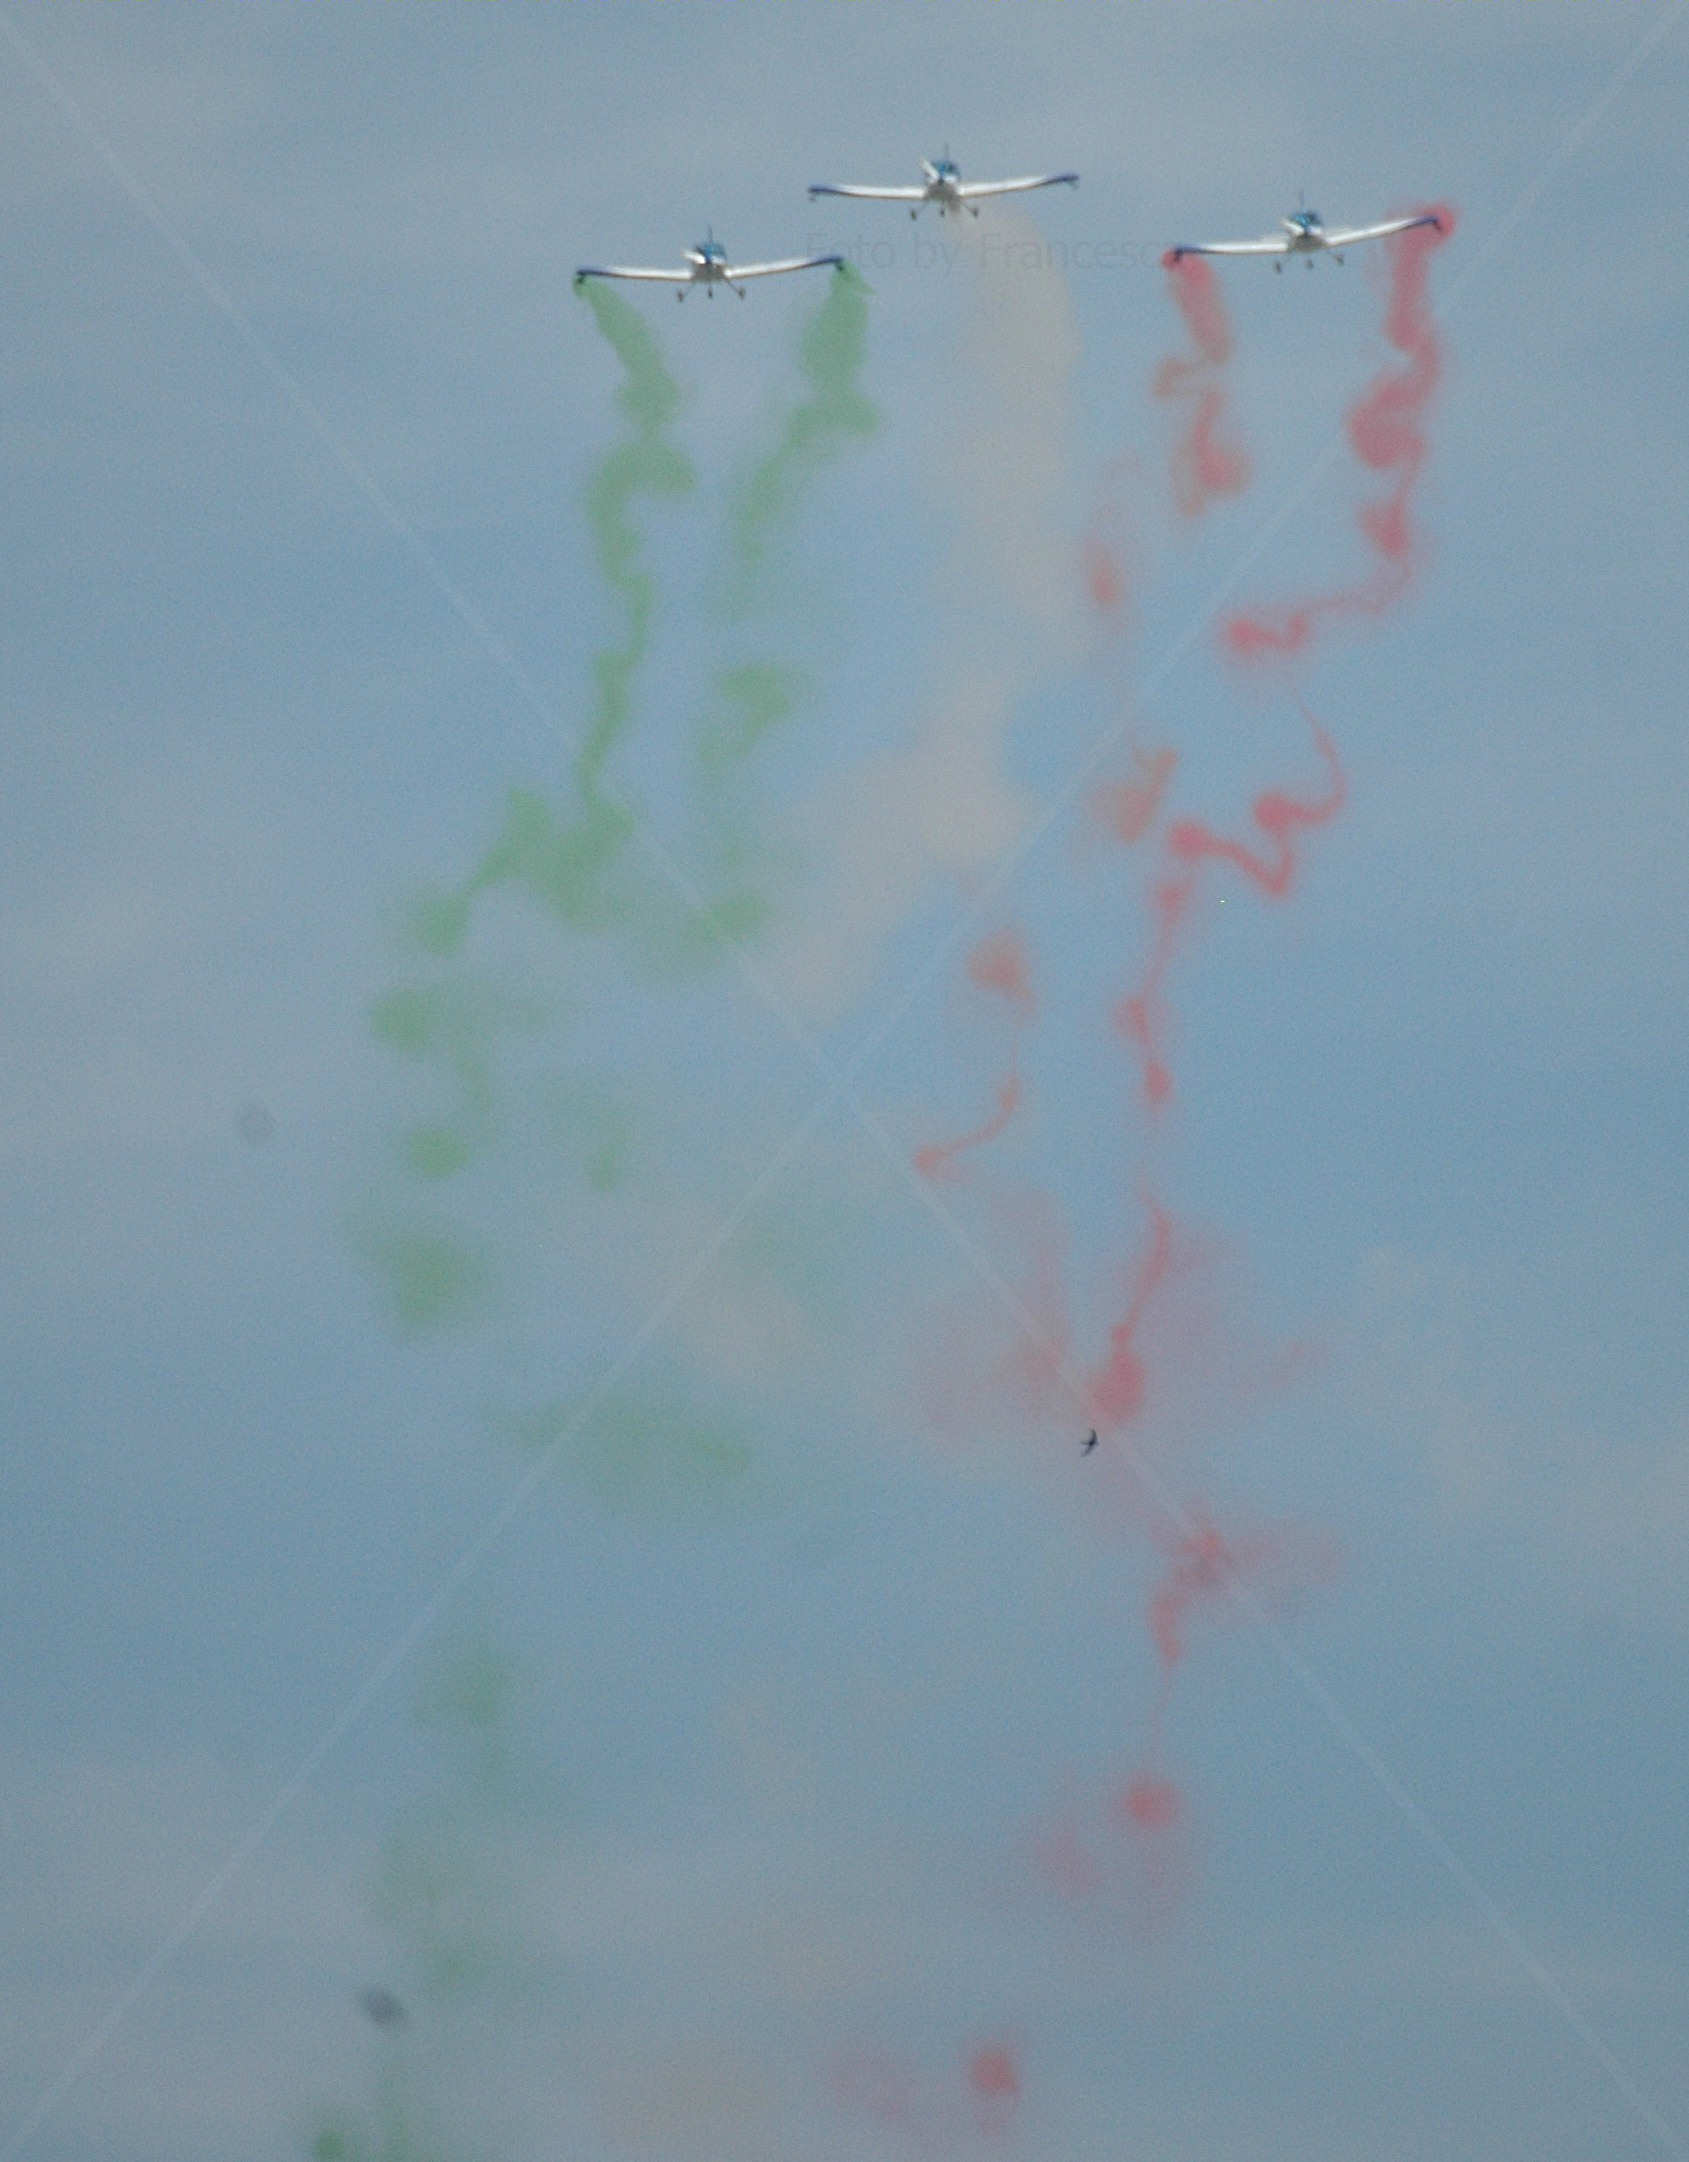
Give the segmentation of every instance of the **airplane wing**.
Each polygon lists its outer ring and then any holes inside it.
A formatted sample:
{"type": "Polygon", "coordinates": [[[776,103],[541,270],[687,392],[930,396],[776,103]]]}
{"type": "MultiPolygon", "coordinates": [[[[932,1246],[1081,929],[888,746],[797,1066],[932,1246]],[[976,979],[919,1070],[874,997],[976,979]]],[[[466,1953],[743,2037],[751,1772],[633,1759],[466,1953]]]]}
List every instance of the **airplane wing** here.
{"type": "Polygon", "coordinates": [[[1385,237],[1423,225],[1440,223],[1435,213],[1425,213],[1392,220],[1362,228],[1327,231],[1324,237],[1329,247],[1337,248],[1375,238],[1385,237]]]}
{"type": "Polygon", "coordinates": [[[1078,185],[1078,173],[1069,172],[1043,176],[1025,177],[993,182],[963,183],[958,186],[957,193],[962,200],[966,201],[1037,189],[1057,184],[1078,185]]]}
{"type": "Polygon", "coordinates": [[[692,282],[692,273],[687,270],[670,270],[649,268],[581,266],[575,271],[574,280],[577,285],[589,277],[688,284],[692,282]]]}
{"type": "Polygon", "coordinates": [[[842,255],[834,253],[755,264],[726,266],[724,276],[729,282],[824,266],[840,266],[843,261],[842,255]]]}
{"type": "Polygon", "coordinates": [[[809,185],[809,196],[828,195],[868,199],[918,202],[925,198],[925,187],[885,187],[821,184],[809,185]]]}
{"type": "Polygon", "coordinates": [[[1168,250],[1164,261],[1174,263],[1189,255],[1245,256],[1285,254],[1289,252],[1289,236],[1270,236],[1256,241],[1179,245],[1168,250]]]}

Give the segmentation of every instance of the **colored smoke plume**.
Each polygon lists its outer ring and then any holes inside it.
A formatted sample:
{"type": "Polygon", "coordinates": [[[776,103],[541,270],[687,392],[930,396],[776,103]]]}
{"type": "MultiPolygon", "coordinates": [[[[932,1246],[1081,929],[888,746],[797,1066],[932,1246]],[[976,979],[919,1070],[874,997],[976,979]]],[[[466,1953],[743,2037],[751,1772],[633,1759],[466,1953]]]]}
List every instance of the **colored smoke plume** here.
{"type": "Polygon", "coordinates": [[[729,511],[729,543],[736,577],[735,603],[743,608],[776,528],[792,514],[803,485],[850,441],[871,435],[878,426],[878,413],[859,385],[867,344],[869,289],[856,271],[846,264],[831,275],[829,293],[803,333],[798,362],[811,394],[788,414],[774,448],[748,474],[729,511]]]}
{"type": "Polygon", "coordinates": [[[1006,2044],[994,2043],[977,2048],[970,2057],[967,2072],[968,2084],[975,2101],[975,2121],[982,2134],[993,2137],[1006,2129],[1020,2099],[1021,2081],[1016,2052],[1006,2044]]]}
{"type": "Polygon", "coordinates": [[[1194,878],[1187,874],[1158,880],[1151,893],[1153,933],[1149,959],[1138,989],[1121,1000],[1114,1013],[1115,1025],[1141,1055],[1145,1098],[1153,1110],[1165,1103],[1172,1094],[1172,1073],[1162,1050],[1165,1038],[1164,984],[1194,890],[1194,878]]]}
{"type": "Polygon", "coordinates": [[[1375,558],[1371,574],[1357,584],[1266,611],[1237,613],[1222,622],[1221,647],[1231,659],[1246,665],[1297,656],[1307,649],[1324,623],[1353,617],[1382,615],[1404,598],[1417,570],[1419,547],[1413,519],[1415,492],[1428,455],[1427,417],[1443,373],[1442,353],[1429,296],[1429,263],[1455,229],[1455,213],[1445,205],[1436,207],[1437,224],[1416,227],[1385,241],[1387,286],[1383,333],[1403,362],[1377,376],[1346,416],[1346,434],[1357,459],[1367,470],[1391,476],[1387,493],[1357,510],[1356,521],[1375,558]]]}
{"type": "Polygon", "coordinates": [[[1185,818],[1168,827],[1165,850],[1173,868],[1151,888],[1153,932],[1149,958],[1139,986],[1115,1007],[1115,1025],[1140,1054],[1145,1097],[1152,1110],[1166,1103],[1172,1094],[1172,1074],[1165,1055],[1165,982],[1195,896],[1201,865],[1211,860],[1229,863],[1270,899],[1284,899],[1292,889],[1299,861],[1296,845],[1297,830],[1321,826],[1337,815],[1346,801],[1346,781],[1334,743],[1307,707],[1301,709],[1330,775],[1327,791],[1315,798],[1295,798],[1280,790],[1263,791],[1252,807],[1252,821],[1272,846],[1264,853],[1244,841],[1217,834],[1201,821],[1185,818]]]}
{"type": "Polygon", "coordinates": [[[456,891],[427,896],[415,914],[414,931],[424,949],[443,957],[461,946],[477,894],[504,884],[521,885],[567,923],[599,927],[611,914],[604,879],[632,830],[632,813],[604,791],[604,770],[631,721],[633,680],[647,657],[657,602],[655,581],[643,562],[642,541],[630,513],[637,498],[681,498],[695,487],[694,467],[668,434],[682,401],[647,322],[634,305],[599,280],[577,287],[624,370],[615,399],[630,427],[591,473],[583,503],[598,570],[625,608],[625,637],[593,657],[594,696],[570,766],[577,801],[573,819],[563,819],[549,802],[531,789],[511,789],[501,830],[480,864],[456,891]]]}
{"type": "Polygon", "coordinates": [[[1294,839],[1297,828],[1321,826],[1337,814],[1346,800],[1346,782],[1335,747],[1317,720],[1307,715],[1315,742],[1330,771],[1330,784],[1324,796],[1307,800],[1295,799],[1276,789],[1262,793],[1252,807],[1252,820],[1273,846],[1271,855],[1262,855],[1243,842],[1215,834],[1199,820],[1181,820],[1170,827],[1167,837],[1168,851],[1178,862],[1193,866],[1210,857],[1232,864],[1271,898],[1282,898],[1290,891],[1298,864],[1294,839]]]}
{"type": "Polygon", "coordinates": [[[1119,1426],[1135,1420],[1143,1410],[1145,1397],[1145,1370],[1135,1340],[1148,1303],[1164,1282],[1173,1261],[1173,1231],[1170,1216],[1152,1197],[1147,1199],[1151,1223],[1149,1244],[1139,1266],[1124,1316],[1109,1331],[1107,1357],[1088,1388],[1088,1409],[1099,1426],[1119,1426]]]}
{"type": "Polygon", "coordinates": [[[606,456],[587,487],[586,510],[600,572],[627,606],[627,643],[599,655],[594,666],[599,698],[574,765],[576,780],[585,806],[597,805],[603,767],[629,719],[631,680],[646,655],[656,600],[654,581],[642,564],[640,538],[628,514],[636,496],[676,497],[690,492],[696,481],[690,461],[665,433],[679,412],[680,394],[663,363],[655,338],[637,309],[599,281],[589,281],[583,289],[598,326],[621,360],[625,375],[616,400],[632,425],[632,433],[606,456]]]}
{"type": "Polygon", "coordinates": [[[1207,260],[1195,255],[1176,257],[1171,253],[1163,259],[1177,305],[1195,352],[1165,359],[1158,368],[1152,385],[1155,398],[1189,407],[1184,428],[1171,453],[1171,473],[1175,502],[1183,515],[1199,517],[1213,500],[1242,493],[1252,476],[1249,458],[1239,443],[1227,440],[1227,397],[1222,373],[1232,354],[1233,340],[1219,281],[1207,260]]]}
{"type": "Polygon", "coordinates": [[[1149,753],[1134,745],[1131,752],[1133,779],[1101,783],[1092,793],[1089,806],[1097,821],[1107,826],[1124,845],[1130,846],[1142,839],[1154,822],[1179,761],[1177,751],[1166,746],[1149,753]]]}
{"type": "Polygon", "coordinates": [[[1125,507],[1125,483],[1134,461],[1118,456],[1104,469],[1095,508],[1081,543],[1081,560],[1086,596],[1110,637],[1118,637],[1131,627],[1133,590],[1140,577],[1139,546],[1125,507]]]}
{"type": "Polygon", "coordinates": [[[946,392],[951,424],[934,439],[932,472],[955,539],[935,556],[932,652],[890,741],[829,776],[799,814],[790,845],[813,859],[806,888],[761,957],[768,981],[801,1013],[830,1022],[869,991],[888,939],[946,884],[978,878],[1001,859],[1035,816],[1036,806],[1007,749],[1024,693],[1081,650],[1071,525],[1073,376],[1081,351],[1071,294],[1059,270],[1011,268],[1005,241],[1037,230],[1017,214],[1001,212],[981,224],[993,243],[980,251],[968,330],[968,368],[946,392]]]}
{"type": "Polygon", "coordinates": [[[968,976],[977,987],[1007,1001],[1014,1015],[1015,1045],[1009,1072],[998,1090],[996,1111],[981,1125],[950,1142],[926,1144],[915,1152],[914,1165],[923,1176],[938,1177],[947,1172],[957,1156],[988,1144],[1000,1136],[1021,1105],[1022,1087],[1019,1072],[1019,1045],[1022,1032],[1035,1017],[1036,1005],[1026,956],[1019,937],[1012,931],[1004,931],[980,942],[968,959],[968,976]]]}

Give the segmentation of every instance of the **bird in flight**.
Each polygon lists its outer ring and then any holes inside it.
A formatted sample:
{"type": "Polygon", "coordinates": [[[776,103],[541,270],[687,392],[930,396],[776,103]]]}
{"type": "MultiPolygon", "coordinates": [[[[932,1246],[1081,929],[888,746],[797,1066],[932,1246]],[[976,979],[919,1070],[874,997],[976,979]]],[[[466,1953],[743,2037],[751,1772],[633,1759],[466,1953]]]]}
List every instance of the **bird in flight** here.
{"type": "Polygon", "coordinates": [[[1087,1455],[1093,1452],[1098,1446],[1098,1433],[1094,1428],[1082,1446],[1082,1453],[1087,1455]]]}

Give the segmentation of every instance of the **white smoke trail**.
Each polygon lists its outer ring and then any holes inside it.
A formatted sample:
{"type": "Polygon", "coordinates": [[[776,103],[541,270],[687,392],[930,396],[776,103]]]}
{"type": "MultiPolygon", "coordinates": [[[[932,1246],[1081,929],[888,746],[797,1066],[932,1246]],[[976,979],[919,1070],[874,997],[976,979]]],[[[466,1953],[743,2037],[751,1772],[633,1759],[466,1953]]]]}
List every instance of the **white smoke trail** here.
{"type": "Polygon", "coordinates": [[[787,1000],[818,1019],[836,1018],[869,988],[886,937],[929,896],[935,878],[984,874],[1014,845],[1037,808],[1006,768],[1007,740],[1018,703],[1041,676],[1078,656],[1081,630],[1069,510],[1071,381],[1081,350],[1068,287],[1028,217],[1002,211],[974,229],[965,252],[976,287],[954,423],[935,465],[956,536],[922,605],[936,607],[938,628],[923,697],[904,747],[874,753],[829,781],[799,816],[801,840],[816,872],[769,951],[767,970],[787,1000]]]}

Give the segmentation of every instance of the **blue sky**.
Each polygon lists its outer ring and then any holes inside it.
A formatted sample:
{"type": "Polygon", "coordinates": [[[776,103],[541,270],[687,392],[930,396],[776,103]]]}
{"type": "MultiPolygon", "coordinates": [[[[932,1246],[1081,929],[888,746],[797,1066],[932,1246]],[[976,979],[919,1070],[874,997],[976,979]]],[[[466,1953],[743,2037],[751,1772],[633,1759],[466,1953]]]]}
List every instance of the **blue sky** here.
{"type": "Polygon", "coordinates": [[[1656,5],[1106,7],[1065,0],[564,7],[12,9],[0,22],[8,319],[0,429],[8,518],[0,1128],[9,1255],[0,2154],[40,2158],[691,2157],[1636,2158],[1689,2153],[1689,1903],[1681,1826],[1689,1479],[1684,1113],[1689,967],[1682,713],[1685,22],[1656,5]],[[448,951],[417,928],[486,861],[520,790],[565,812],[602,657],[629,634],[588,513],[626,431],[617,358],[568,280],[578,261],[670,262],[709,225],[739,255],[843,247],[871,286],[857,393],[877,424],[793,469],[756,579],[735,581],[747,487],[804,401],[821,276],[684,306],[641,292],[693,486],[627,506],[656,606],[605,786],[636,815],[598,924],[490,883],[448,951]],[[1168,489],[1175,418],[1150,385],[1182,339],[1158,256],[1171,241],[1260,233],[1301,195],[1339,221],[1441,199],[1461,222],[1430,270],[1441,350],[1411,592],[1263,682],[1217,656],[1216,612],[1343,585],[1364,567],[1341,417],[1387,359],[1369,267],[1226,265],[1228,412],[1253,484],[1188,520],[1168,489]],[[1109,1012],[1144,976],[1168,818],[1239,834],[1260,791],[1319,792],[1300,695],[1332,734],[1348,790],[1278,903],[1212,872],[1165,986],[1174,1101],[1157,1115],[1109,1012]],[[1153,1197],[1175,1225],[1174,1265],[1142,1308],[1146,1408],[1083,1461],[1084,1396],[1015,1392],[999,1370],[1059,1256],[1074,1370],[1093,1372],[1145,1266],[1153,1197]],[[902,181],[946,143],[967,173],[1081,171],[972,234],[805,195],[812,179],[902,181]],[[1148,1615],[1181,1525],[1269,1539],[1265,1571],[1196,1609],[1166,1697],[1148,1615]],[[1092,782],[1132,778],[1131,747],[1177,753],[1162,821],[1127,849],[1086,811],[1092,782]],[[675,931],[674,882],[755,890],[767,913],[707,966],[675,931]],[[1130,627],[1105,637],[1079,566],[1098,512],[1125,541],[1130,627]],[[786,703],[753,756],[699,764],[747,669],[786,703]],[[1005,1133],[934,1183],[913,1155],[983,1122],[1013,1061],[1024,1091],[1005,1133]],[[1005,932],[1029,955],[1036,1018],[969,982],[968,955],[1005,932]],[[1175,1826],[1134,1830],[1119,1797],[1146,1768],[1178,1788],[1175,1826]]]}

